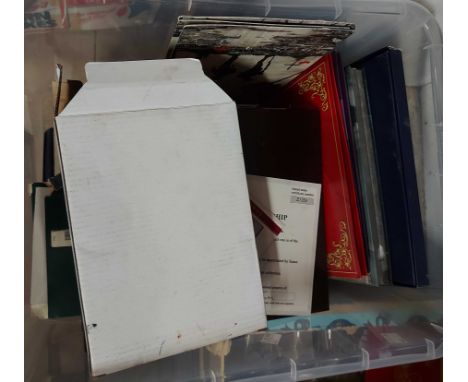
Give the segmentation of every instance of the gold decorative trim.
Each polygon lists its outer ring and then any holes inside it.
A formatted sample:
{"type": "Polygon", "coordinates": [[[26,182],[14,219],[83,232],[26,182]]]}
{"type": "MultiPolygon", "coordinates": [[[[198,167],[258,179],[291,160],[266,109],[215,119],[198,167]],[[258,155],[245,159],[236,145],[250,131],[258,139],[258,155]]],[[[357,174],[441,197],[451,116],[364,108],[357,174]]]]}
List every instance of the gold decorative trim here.
{"type": "Polygon", "coordinates": [[[323,68],[324,64],[317,66],[317,68],[310,72],[306,79],[298,83],[299,89],[299,94],[301,95],[308,92],[312,92],[311,94],[311,98],[314,98],[315,96],[319,96],[321,103],[321,110],[325,112],[329,109],[328,97],[328,93],[326,89],[326,78],[325,71],[323,68]]]}
{"type": "Polygon", "coordinates": [[[335,247],[335,251],[327,254],[327,262],[329,266],[340,269],[352,270],[352,256],[351,251],[349,248],[349,238],[347,230],[347,226],[344,221],[340,221],[339,225],[340,231],[340,239],[337,244],[334,240],[331,244],[335,247]]]}

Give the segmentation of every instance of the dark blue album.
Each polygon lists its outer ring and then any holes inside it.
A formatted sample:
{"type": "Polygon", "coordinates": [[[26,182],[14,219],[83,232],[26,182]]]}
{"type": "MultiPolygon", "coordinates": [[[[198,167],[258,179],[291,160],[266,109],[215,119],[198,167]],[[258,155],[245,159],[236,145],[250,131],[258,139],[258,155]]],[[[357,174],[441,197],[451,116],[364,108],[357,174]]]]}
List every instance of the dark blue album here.
{"type": "Polygon", "coordinates": [[[352,65],[362,71],[367,90],[367,94],[377,165],[378,179],[382,195],[384,220],[389,249],[392,280],[394,284],[415,287],[428,285],[426,254],[415,166],[401,51],[390,47],[375,53],[352,65]]]}

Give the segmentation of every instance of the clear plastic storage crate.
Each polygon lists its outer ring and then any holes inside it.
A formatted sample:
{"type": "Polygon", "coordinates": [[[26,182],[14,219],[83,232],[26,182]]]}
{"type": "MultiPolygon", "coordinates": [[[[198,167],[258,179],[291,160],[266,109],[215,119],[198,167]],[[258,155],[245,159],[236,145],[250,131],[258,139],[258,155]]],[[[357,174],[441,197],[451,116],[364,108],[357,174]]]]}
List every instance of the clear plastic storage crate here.
{"type": "Polygon", "coordinates": [[[370,287],[335,281],[330,283],[330,311],[293,320],[291,325],[270,328],[271,332],[253,333],[221,344],[196,350],[99,378],[105,381],[227,381],[241,380],[270,381],[303,380],[387,366],[435,359],[442,356],[442,37],[437,23],[429,11],[415,2],[406,0],[186,0],[154,0],[154,18],[124,24],[88,25],[86,31],[60,24],[53,29],[43,31],[28,29],[25,34],[25,267],[25,380],[30,381],[79,381],[88,379],[87,358],[80,317],[45,320],[32,316],[29,309],[32,221],[28,184],[41,179],[43,131],[53,125],[53,106],[51,84],[54,78],[56,62],[64,65],[64,78],[84,80],[84,63],[91,61],[110,61],[164,58],[178,15],[233,15],[336,20],[356,23],[354,35],[337,45],[345,65],[388,45],[402,49],[419,190],[425,231],[430,283],[429,287],[418,289],[398,287],[370,287]]]}

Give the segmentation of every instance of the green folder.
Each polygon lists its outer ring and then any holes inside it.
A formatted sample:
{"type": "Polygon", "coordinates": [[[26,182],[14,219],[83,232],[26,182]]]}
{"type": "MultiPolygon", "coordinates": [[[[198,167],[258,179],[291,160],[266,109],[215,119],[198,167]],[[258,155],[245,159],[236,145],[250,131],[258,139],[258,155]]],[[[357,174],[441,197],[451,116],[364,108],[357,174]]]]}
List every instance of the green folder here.
{"type": "Polygon", "coordinates": [[[81,311],[76,279],[75,266],[69,231],[69,226],[68,222],[63,189],[52,192],[51,195],[45,198],[45,214],[47,263],[48,313],[49,318],[53,318],[80,315],[81,311]]]}

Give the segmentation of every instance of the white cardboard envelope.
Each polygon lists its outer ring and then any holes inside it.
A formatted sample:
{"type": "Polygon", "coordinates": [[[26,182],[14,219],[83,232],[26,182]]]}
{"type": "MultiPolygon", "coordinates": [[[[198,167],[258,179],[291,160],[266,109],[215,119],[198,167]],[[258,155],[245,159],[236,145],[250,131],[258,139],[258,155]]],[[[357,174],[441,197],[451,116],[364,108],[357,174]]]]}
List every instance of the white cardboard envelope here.
{"type": "Polygon", "coordinates": [[[86,66],[87,82],[56,120],[62,167],[83,315],[92,374],[98,376],[248,333],[266,327],[266,318],[235,103],[219,87],[204,75],[200,63],[192,58],[133,62],[91,63],[86,66]]]}

